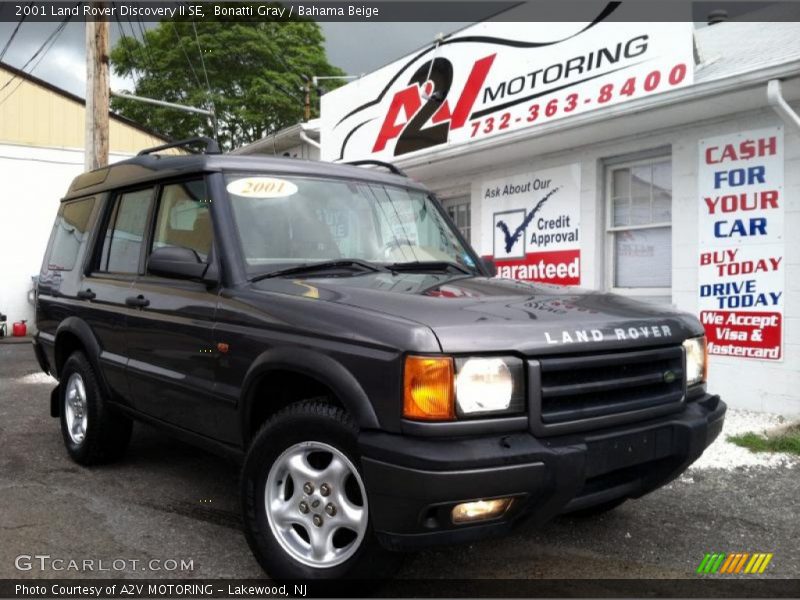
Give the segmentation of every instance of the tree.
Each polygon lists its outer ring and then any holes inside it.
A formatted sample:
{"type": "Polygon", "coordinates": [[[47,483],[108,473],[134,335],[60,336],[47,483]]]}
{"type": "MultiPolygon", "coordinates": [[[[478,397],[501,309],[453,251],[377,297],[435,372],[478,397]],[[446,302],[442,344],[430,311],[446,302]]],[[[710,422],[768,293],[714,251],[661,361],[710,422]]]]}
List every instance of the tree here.
{"type": "MultiPolygon", "coordinates": [[[[199,22],[163,21],[153,29],[142,31],[142,41],[130,36],[122,36],[111,52],[112,67],[117,75],[133,77],[135,95],[215,110],[218,122],[218,139],[222,147],[229,150],[260,139],[271,132],[304,120],[304,91],[308,77],[328,75],[342,75],[342,71],[328,63],[319,26],[313,21],[268,22],[256,20],[231,23],[212,20],[199,22]]],[[[174,139],[213,134],[212,120],[201,115],[114,97],[111,105],[115,111],[174,139]]],[[[317,116],[316,102],[312,102],[312,116],[317,116]]],[[[333,80],[332,88],[341,83],[333,80]]]]}

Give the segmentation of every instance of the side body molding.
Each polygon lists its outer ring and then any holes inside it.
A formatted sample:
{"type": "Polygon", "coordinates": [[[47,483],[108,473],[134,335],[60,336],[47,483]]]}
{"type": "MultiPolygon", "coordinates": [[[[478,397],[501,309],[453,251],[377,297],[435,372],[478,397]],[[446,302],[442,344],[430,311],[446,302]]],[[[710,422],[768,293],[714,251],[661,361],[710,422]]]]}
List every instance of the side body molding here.
{"type": "Polygon", "coordinates": [[[267,350],[256,358],[245,376],[242,387],[241,419],[243,437],[246,438],[250,429],[250,417],[253,405],[259,399],[255,397],[256,384],[259,378],[272,371],[285,370],[308,376],[329,387],[354,418],[362,429],[378,429],[379,424],[376,414],[366,394],[359,383],[349,370],[329,356],[306,349],[285,347],[267,350]]]}

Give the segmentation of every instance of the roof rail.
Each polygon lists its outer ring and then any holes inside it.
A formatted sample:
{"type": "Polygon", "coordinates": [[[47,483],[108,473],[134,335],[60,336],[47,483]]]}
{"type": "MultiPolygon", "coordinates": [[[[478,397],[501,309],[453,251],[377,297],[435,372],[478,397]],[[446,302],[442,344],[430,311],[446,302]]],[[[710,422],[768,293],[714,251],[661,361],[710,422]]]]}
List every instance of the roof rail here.
{"type": "Polygon", "coordinates": [[[401,169],[390,163],[382,161],[370,159],[366,159],[362,160],[357,160],[344,163],[345,164],[355,166],[363,166],[370,165],[383,167],[395,174],[404,177],[408,177],[408,175],[401,169]]]}
{"type": "Polygon", "coordinates": [[[220,154],[221,152],[218,144],[214,139],[207,137],[198,137],[181,140],[145,149],[138,152],[137,156],[147,155],[166,149],[186,146],[199,145],[201,144],[205,146],[203,154],[220,154]]]}

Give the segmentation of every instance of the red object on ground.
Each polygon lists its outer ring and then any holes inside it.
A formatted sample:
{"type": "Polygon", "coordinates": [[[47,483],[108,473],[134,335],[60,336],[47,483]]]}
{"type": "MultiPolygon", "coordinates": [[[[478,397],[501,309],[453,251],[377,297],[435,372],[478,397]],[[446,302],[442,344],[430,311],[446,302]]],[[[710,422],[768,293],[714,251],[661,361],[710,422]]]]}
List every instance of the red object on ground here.
{"type": "Polygon", "coordinates": [[[12,332],[14,337],[24,337],[27,332],[26,321],[25,320],[18,322],[14,322],[13,325],[12,332]]]}

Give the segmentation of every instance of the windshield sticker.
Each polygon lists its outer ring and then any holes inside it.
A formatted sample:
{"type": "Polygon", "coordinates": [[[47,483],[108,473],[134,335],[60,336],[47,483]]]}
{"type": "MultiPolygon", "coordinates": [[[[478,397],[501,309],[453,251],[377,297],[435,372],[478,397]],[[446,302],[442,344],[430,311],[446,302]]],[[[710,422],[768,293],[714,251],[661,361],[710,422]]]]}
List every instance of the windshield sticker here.
{"type": "Polygon", "coordinates": [[[235,195],[250,198],[274,198],[287,197],[295,194],[298,190],[297,186],[293,183],[289,181],[281,179],[269,177],[248,177],[234,180],[228,183],[226,188],[229,193],[235,195]]]}

